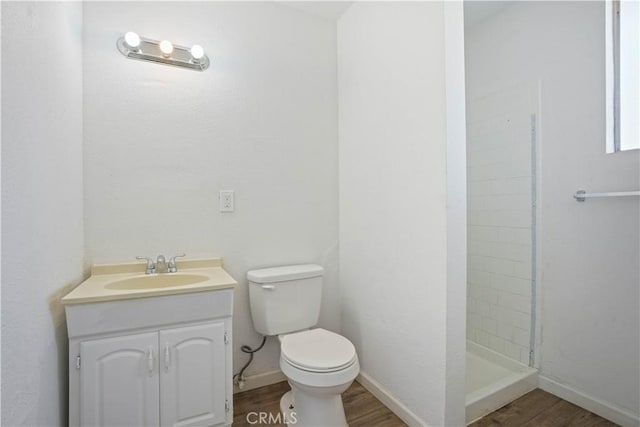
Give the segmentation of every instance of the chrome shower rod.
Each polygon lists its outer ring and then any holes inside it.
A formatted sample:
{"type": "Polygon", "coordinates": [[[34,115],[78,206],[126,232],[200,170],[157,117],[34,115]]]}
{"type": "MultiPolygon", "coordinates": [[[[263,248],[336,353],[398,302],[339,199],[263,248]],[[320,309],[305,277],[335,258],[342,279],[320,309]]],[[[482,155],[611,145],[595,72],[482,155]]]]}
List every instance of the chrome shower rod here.
{"type": "Polygon", "coordinates": [[[584,202],[588,198],[595,198],[616,197],[640,196],[640,191],[613,192],[593,193],[588,193],[583,190],[579,190],[573,196],[576,200],[580,202],[584,202]]]}

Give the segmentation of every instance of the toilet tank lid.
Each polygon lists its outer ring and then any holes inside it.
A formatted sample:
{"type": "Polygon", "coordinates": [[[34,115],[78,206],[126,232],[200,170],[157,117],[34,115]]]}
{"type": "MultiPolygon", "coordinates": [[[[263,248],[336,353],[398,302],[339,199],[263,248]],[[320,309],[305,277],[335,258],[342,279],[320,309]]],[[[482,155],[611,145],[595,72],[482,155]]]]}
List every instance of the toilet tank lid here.
{"type": "Polygon", "coordinates": [[[250,282],[259,283],[268,283],[295,280],[322,276],[324,271],[321,266],[313,264],[304,264],[302,265],[296,265],[275,267],[248,271],[247,278],[250,282]]]}

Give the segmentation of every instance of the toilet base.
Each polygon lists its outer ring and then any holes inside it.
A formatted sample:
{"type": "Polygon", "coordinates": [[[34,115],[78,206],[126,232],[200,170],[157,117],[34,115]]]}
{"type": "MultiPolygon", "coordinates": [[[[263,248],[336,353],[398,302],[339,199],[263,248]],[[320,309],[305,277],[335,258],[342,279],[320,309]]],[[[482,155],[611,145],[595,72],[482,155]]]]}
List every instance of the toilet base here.
{"type": "Polygon", "coordinates": [[[289,380],[292,390],[283,395],[280,401],[280,409],[288,426],[293,427],[348,427],[344,411],[341,395],[332,393],[323,395],[312,394],[296,388],[296,384],[289,380]]]}
{"type": "Polygon", "coordinates": [[[283,416],[283,422],[289,426],[295,426],[297,423],[297,418],[293,402],[293,394],[291,390],[283,395],[280,401],[280,411],[283,416]]]}

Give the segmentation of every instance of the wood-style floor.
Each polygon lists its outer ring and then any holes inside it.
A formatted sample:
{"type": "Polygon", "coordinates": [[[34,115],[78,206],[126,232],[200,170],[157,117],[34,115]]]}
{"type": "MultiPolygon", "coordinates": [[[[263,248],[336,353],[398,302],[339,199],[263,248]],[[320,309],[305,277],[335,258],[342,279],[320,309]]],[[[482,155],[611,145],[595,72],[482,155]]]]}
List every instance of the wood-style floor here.
{"type": "MultiPolygon", "coordinates": [[[[350,427],[364,427],[387,426],[392,427],[407,426],[400,419],[358,383],[354,382],[352,386],[342,395],[347,421],[350,427]]],[[[254,421],[254,417],[247,420],[247,415],[251,412],[271,412],[274,416],[280,412],[279,404],[281,396],[290,389],[288,382],[281,382],[272,385],[240,393],[234,395],[234,427],[251,425],[248,421],[254,421]]],[[[272,424],[270,425],[284,426],[284,424],[272,424]]]]}
{"type": "Polygon", "coordinates": [[[614,427],[618,425],[542,390],[536,389],[470,425],[470,427],[585,427],[614,427]]]}
{"type": "MultiPolygon", "coordinates": [[[[469,427],[616,427],[617,425],[594,414],[544,391],[536,389],[502,408],[473,423],[469,427]]],[[[343,401],[349,427],[392,427],[407,426],[401,420],[358,383],[354,383],[343,395],[343,401]]],[[[287,381],[234,395],[234,426],[259,425],[249,423],[246,416],[251,412],[268,412],[274,415],[279,414],[279,404],[281,396],[290,389],[287,381]]],[[[285,424],[269,424],[280,426],[285,424]]]]}

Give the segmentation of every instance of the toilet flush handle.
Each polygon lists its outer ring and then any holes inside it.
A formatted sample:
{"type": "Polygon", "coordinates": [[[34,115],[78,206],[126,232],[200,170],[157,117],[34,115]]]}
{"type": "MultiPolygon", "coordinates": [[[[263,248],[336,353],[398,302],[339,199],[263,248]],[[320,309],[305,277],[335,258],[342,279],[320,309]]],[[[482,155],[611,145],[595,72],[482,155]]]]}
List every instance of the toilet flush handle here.
{"type": "Polygon", "coordinates": [[[263,289],[271,291],[275,290],[275,286],[273,285],[263,285],[265,284],[261,285],[262,289],[263,289]]]}

